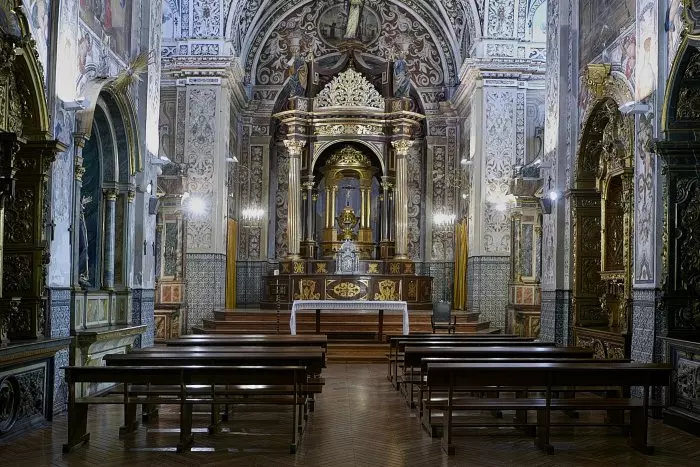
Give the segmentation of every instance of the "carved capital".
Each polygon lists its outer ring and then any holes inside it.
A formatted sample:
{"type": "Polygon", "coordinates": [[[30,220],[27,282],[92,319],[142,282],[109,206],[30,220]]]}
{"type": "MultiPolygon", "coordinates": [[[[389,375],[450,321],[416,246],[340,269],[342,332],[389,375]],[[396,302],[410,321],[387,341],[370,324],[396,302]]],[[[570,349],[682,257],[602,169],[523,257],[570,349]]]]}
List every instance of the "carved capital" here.
{"type": "Polygon", "coordinates": [[[402,157],[407,156],[409,149],[414,144],[412,140],[401,139],[403,140],[392,141],[392,145],[394,149],[397,156],[402,157]]]}
{"type": "Polygon", "coordinates": [[[605,92],[605,90],[610,80],[611,68],[611,64],[588,64],[588,77],[587,84],[589,88],[596,96],[601,97],[605,92]]]}
{"type": "Polygon", "coordinates": [[[136,193],[132,190],[129,190],[127,193],[127,199],[129,203],[132,203],[134,201],[136,193]]]}
{"type": "Polygon", "coordinates": [[[81,165],[76,165],[74,171],[74,176],[76,181],[82,182],[83,177],[85,172],[85,168],[81,165]]]}
{"type": "Polygon", "coordinates": [[[85,133],[81,132],[74,132],[73,135],[74,141],[74,145],[75,143],[76,147],[82,149],[85,145],[89,138],[88,137],[85,133]]]}
{"type": "Polygon", "coordinates": [[[104,190],[105,198],[106,196],[107,201],[116,201],[117,195],[117,194],[116,190],[110,189],[108,190],[104,190]]]}
{"type": "Polygon", "coordinates": [[[305,181],[307,182],[303,182],[302,187],[307,191],[312,191],[315,185],[313,181],[305,181]]]}
{"type": "Polygon", "coordinates": [[[306,144],[306,140],[297,140],[284,140],[284,144],[288,151],[290,157],[301,157],[302,151],[306,144]]]}

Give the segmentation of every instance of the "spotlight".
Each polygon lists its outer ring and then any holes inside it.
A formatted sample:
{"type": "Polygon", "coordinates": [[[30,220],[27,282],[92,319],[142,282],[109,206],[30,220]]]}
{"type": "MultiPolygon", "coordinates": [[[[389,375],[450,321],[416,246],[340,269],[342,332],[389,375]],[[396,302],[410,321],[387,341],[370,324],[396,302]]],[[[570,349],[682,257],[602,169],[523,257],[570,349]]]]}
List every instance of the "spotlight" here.
{"type": "Polygon", "coordinates": [[[152,194],[153,186],[152,181],[149,181],[149,182],[146,188],[146,191],[149,195],[152,194]]]}
{"type": "Polygon", "coordinates": [[[203,215],[206,211],[206,205],[205,201],[201,198],[196,196],[191,196],[190,198],[189,211],[193,214],[198,215],[203,215]]]}
{"type": "Polygon", "coordinates": [[[557,191],[553,190],[548,193],[548,196],[551,201],[555,201],[558,200],[559,196],[559,194],[557,191]]]}

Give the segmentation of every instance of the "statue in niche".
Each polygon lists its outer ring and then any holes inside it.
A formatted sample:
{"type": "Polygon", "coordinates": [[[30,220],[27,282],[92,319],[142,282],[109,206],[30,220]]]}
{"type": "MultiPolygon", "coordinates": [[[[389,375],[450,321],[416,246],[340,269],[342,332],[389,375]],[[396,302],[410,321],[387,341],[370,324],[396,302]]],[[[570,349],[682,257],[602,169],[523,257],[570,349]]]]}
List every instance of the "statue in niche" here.
{"type": "Polygon", "coordinates": [[[405,52],[401,51],[394,62],[394,67],[393,71],[394,79],[394,97],[399,98],[405,98],[409,96],[410,86],[410,80],[408,74],[407,67],[408,65],[405,59],[405,52]]]}
{"type": "Polygon", "coordinates": [[[363,4],[363,0],[349,0],[349,4],[348,6],[346,30],[343,39],[356,39],[360,22],[363,4]]]}
{"type": "Polygon", "coordinates": [[[92,196],[83,196],[81,202],[80,222],[78,235],[79,245],[78,272],[79,270],[79,282],[81,286],[86,287],[90,285],[89,274],[88,238],[87,224],[85,218],[85,209],[88,204],[92,202],[92,196]]]}

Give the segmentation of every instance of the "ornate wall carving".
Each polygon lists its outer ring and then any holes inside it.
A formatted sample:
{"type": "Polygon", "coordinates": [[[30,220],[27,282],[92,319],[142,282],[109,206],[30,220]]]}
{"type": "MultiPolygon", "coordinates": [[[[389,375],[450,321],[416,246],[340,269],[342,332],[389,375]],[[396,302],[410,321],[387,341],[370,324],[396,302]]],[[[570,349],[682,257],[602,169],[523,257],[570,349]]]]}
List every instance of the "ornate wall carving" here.
{"type": "Polygon", "coordinates": [[[515,3],[510,0],[490,0],[488,3],[488,17],[487,32],[490,37],[509,38],[514,37],[515,27],[515,3]]]}
{"type": "Polygon", "coordinates": [[[275,192],[275,258],[282,258],[286,256],[287,252],[287,237],[286,233],[287,229],[288,197],[288,188],[289,156],[286,149],[281,145],[276,146],[276,178],[277,188],[275,192]]]}
{"type": "Polygon", "coordinates": [[[334,77],[332,81],[322,89],[316,99],[316,107],[319,108],[341,106],[352,106],[371,107],[384,111],[384,99],[370,82],[360,73],[352,69],[349,69],[344,72],[334,77]]]}
{"type": "Polygon", "coordinates": [[[199,38],[209,38],[219,36],[221,32],[220,21],[221,23],[221,4],[219,0],[212,1],[210,0],[193,0],[192,17],[192,36],[199,38]]]}
{"type": "Polygon", "coordinates": [[[408,190],[408,229],[407,227],[408,236],[407,249],[409,258],[419,262],[423,257],[422,253],[423,249],[421,244],[423,224],[423,208],[422,201],[425,196],[424,185],[425,160],[424,153],[424,145],[423,141],[416,141],[411,147],[408,152],[407,160],[408,172],[407,176],[408,190]]]}
{"type": "MultiPolygon", "coordinates": [[[[410,35],[410,45],[406,59],[410,77],[418,87],[440,86],[456,78],[456,66],[454,58],[445,39],[434,35],[443,29],[435,24],[431,14],[424,10],[422,5],[410,3],[414,12],[420,16],[423,22],[417,20],[413,13],[394,4],[377,0],[368,0],[363,7],[377,17],[381,33],[377,31],[372,43],[368,44],[367,52],[383,59],[388,60],[397,48],[395,44],[400,35],[410,35]]],[[[246,59],[246,70],[255,70],[255,83],[259,85],[279,85],[285,82],[288,61],[291,56],[287,42],[289,34],[294,31],[302,32],[302,49],[313,54],[317,58],[327,55],[337,50],[326,37],[331,35],[321,24],[325,13],[337,4],[331,0],[318,0],[302,6],[289,15],[290,9],[275,12],[266,22],[269,28],[284,15],[287,15],[276,27],[263,44],[257,44],[261,39],[255,39],[246,59]],[[260,55],[256,62],[256,55],[260,47],[260,55]]]]}
{"type": "Polygon", "coordinates": [[[506,213],[496,208],[498,204],[504,202],[509,191],[509,183],[511,176],[511,168],[515,158],[516,97],[516,93],[513,89],[495,88],[489,88],[484,91],[485,95],[486,129],[484,137],[484,143],[486,147],[485,160],[484,186],[486,207],[484,211],[484,251],[490,254],[508,254],[510,250],[510,224],[506,213]]]}
{"type": "MultiPolygon", "coordinates": [[[[189,159],[188,182],[188,191],[194,196],[201,196],[210,206],[213,202],[214,186],[213,188],[215,147],[217,99],[217,89],[194,87],[189,90],[188,102],[186,144],[186,154],[189,159]]],[[[213,230],[211,217],[199,216],[188,221],[187,241],[188,249],[210,249],[213,244],[213,230]]]]}

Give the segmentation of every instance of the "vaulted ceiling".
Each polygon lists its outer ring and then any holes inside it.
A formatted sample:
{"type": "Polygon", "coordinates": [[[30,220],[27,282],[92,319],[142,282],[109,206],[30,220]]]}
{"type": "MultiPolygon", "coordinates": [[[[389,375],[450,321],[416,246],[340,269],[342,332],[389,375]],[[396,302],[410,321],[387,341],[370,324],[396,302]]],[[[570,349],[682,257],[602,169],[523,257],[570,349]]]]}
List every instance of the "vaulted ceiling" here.
{"type": "MultiPolygon", "coordinates": [[[[481,33],[484,0],[438,0],[434,1],[416,0],[365,0],[365,12],[370,26],[380,29],[369,31],[367,52],[380,58],[387,58],[396,48],[394,42],[403,36],[408,36],[411,42],[408,60],[416,84],[422,87],[446,86],[457,81],[457,75],[462,62],[481,33]]],[[[259,85],[282,84],[288,58],[288,36],[295,31],[302,32],[302,45],[306,53],[311,52],[318,58],[335,52],[334,42],[328,37],[329,20],[345,7],[346,0],[224,0],[225,37],[231,41],[244,64],[250,82],[259,85]]]]}

